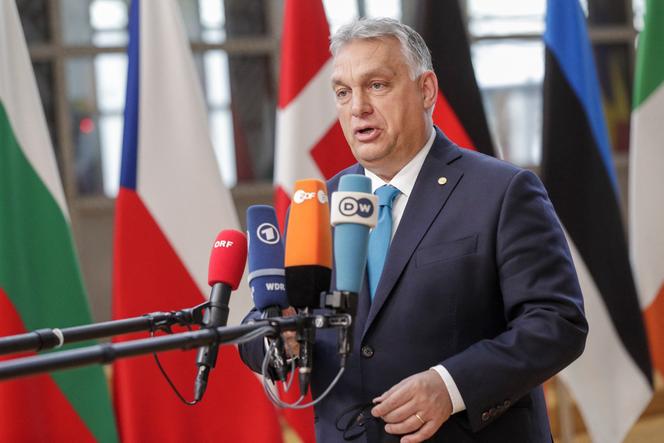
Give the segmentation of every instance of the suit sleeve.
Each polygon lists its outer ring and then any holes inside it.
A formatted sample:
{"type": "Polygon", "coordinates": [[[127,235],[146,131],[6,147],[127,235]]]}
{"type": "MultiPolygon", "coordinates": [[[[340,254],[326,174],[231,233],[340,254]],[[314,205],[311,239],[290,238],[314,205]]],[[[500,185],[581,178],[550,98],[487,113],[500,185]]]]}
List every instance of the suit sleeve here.
{"type": "MultiPolygon", "coordinates": [[[[261,373],[261,367],[265,354],[265,349],[263,337],[259,337],[251,341],[238,346],[241,359],[250,369],[258,373],[261,373]]],[[[242,325],[256,319],[260,318],[260,312],[254,307],[244,319],[243,318],[242,325]]]]}
{"type": "Polygon", "coordinates": [[[542,184],[535,174],[525,170],[514,174],[506,189],[497,224],[496,243],[496,260],[503,305],[503,314],[507,325],[506,330],[493,338],[482,340],[440,363],[447,369],[457,385],[465,403],[471,428],[476,432],[489,424],[523,396],[565,367],[579,356],[584,349],[588,326],[584,316],[582,296],[569,249],[562,229],[542,184]]]}

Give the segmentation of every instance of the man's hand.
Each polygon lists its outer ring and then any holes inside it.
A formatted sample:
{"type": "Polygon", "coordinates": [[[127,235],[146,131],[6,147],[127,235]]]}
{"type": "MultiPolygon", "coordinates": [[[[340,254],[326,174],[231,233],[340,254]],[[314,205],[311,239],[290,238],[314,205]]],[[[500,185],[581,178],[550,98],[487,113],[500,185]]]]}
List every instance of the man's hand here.
{"type": "MultiPolygon", "coordinates": [[[[281,334],[284,341],[285,347],[288,357],[293,358],[299,356],[299,344],[296,339],[296,331],[285,331],[281,334]]],[[[287,317],[292,316],[296,314],[295,308],[289,306],[288,308],[282,310],[282,316],[287,317]]]]}
{"type": "Polygon", "coordinates": [[[372,401],[377,404],[371,411],[373,416],[382,418],[386,423],[385,429],[386,433],[401,435],[408,434],[401,439],[401,443],[414,443],[421,442],[431,437],[450,416],[452,412],[452,403],[446,387],[442,379],[434,370],[431,369],[406,378],[383,394],[372,401]]]}

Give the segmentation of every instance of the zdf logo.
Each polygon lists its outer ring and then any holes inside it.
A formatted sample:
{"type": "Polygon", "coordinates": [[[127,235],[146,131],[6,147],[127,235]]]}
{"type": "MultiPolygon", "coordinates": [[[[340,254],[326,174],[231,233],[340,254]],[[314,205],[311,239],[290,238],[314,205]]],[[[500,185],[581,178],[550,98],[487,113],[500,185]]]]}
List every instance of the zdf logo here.
{"type": "Polygon", "coordinates": [[[300,204],[307,200],[310,200],[316,197],[321,204],[324,204],[328,202],[327,195],[324,190],[320,190],[316,192],[307,192],[303,190],[299,189],[294,193],[293,200],[295,204],[300,204]]]}
{"type": "Polygon", "coordinates": [[[342,215],[347,216],[359,215],[359,216],[364,218],[368,218],[372,216],[374,211],[374,205],[369,199],[365,198],[357,199],[349,196],[342,199],[339,204],[339,210],[342,215]]]}

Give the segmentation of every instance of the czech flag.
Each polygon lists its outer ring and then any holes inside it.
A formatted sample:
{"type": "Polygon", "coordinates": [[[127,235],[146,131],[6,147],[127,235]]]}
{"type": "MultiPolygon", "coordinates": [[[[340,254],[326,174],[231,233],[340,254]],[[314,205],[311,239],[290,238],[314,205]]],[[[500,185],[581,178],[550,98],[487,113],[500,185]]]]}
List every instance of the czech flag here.
{"type": "MultiPolygon", "coordinates": [[[[136,316],[155,311],[168,311],[194,306],[203,302],[209,293],[207,278],[209,254],[217,233],[223,229],[239,229],[239,224],[230,193],[223,185],[210,139],[205,102],[177,2],[173,0],[134,0],[131,5],[129,59],[120,189],[116,205],[113,282],[113,317],[117,319],[136,316]]],[[[210,375],[206,394],[200,404],[188,406],[180,401],[160,372],[151,355],[121,360],[114,365],[114,399],[122,442],[180,442],[184,441],[281,442],[281,430],[275,410],[264,394],[258,378],[241,363],[236,347],[220,347],[216,368],[210,375]]],[[[165,370],[186,399],[192,399],[196,372],[195,351],[173,351],[159,354],[165,370]]],[[[229,324],[238,324],[252,304],[246,284],[231,297],[229,324]]],[[[121,340],[143,337],[147,334],[133,334],[121,340]]]]}

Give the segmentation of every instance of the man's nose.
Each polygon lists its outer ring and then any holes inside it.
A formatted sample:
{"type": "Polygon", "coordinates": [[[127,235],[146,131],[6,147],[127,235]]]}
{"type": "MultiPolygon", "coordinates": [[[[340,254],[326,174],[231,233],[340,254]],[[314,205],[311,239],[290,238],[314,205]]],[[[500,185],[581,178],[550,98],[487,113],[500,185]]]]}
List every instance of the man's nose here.
{"type": "Polygon", "coordinates": [[[371,112],[372,109],[371,104],[365,92],[361,91],[357,91],[352,94],[351,112],[353,116],[358,117],[362,116],[371,112]]]}

